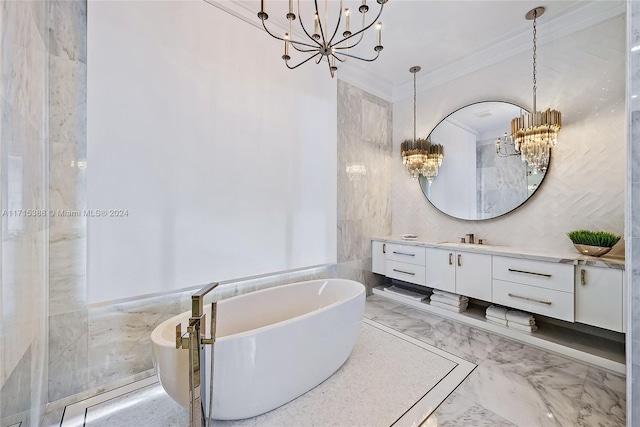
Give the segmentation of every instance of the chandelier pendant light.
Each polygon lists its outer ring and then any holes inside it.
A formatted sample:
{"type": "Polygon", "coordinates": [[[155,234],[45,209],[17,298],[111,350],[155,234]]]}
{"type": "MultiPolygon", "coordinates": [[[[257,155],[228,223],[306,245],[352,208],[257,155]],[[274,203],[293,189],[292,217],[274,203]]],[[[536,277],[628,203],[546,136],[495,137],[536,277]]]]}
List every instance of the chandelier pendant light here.
{"type": "Polygon", "coordinates": [[[444,149],[442,145],[438,144],[433,144],[427,139],[417,138],[416,134],[417,112],[416,102],[417,98],[416,81],[416,73],[421,70],[421,66],[414,66],[409,70],[413,75],[413,85],[414,89],[413,106],[413,140],[406,140],[401,143],[401,153],[407,172],[412,178],[417,180],[421,174],[426,177],[430,185],[438,174],[444,155],[444,149]]]}
{"type": "Polygon", "coordinates": [[[513,119],[511,123],[511,135],[515,149],[521,156],[522,161],[527,163],[534,173],[544,172],[549,162],[550,148],[556,146],[558,133],[561,128],[562,117],[560,111],[548,109],[541,112],[537,111],[536,101],[537,81],[537,45],[537,18],[544,13],[545,7],[538,7],[528,12],[526,16],[526,20],[533,20],[533,112],[513,119]]]}
{"type": "Polygon", "coordinates": [[[324,11],[319,10],[318,0],[314,0],[315,11],[312,24],[310,16],[302,16],[300,0],[297,0],[297,14],[294,10],[294,0],[289,0],[288,12],[285,17],[289,22],[289,32],[282,37],[276,35],[266,27],[266,22],[269,17],[265,9],[266,0],[261,0],[261,9],[257,15],[260,20],[265,31],[273,37],[284,42],[284,52],[282,58],[289,69],[294,69],[311,60],[315,60],[316,65],[320,63],[322,59],[326,59],[332,79],[338,68],[335,64],[345,62],[349,57],[368,62],[372,62],[376,60],[383,49],[381,41],[382,23],[378,20],[381,16],[384,5],[389,0],[376,0],[380,7],[376,17],[367,24],[365,19],[370,6],[363,0],[357,11],[362,15],[362,27],[357,31],[352,33],[350,24],[351,12],[348,7],[343,9],[343,0],[339,4],[339,12],[335,24],[330,26],[328,21],[329,9],[328,0],[324,0],[324,11]],[[375,55],[370,58],[363,58],[355,55],[349,51],[360,44],[366,31],[376,24],[376,44],[373,48],[375,55]],[[294,65],[291,65],[290,47],[307,57],[294,65]],[[300,24],[300,28],[294,37],[293,22],[297,19],[300,24]],[[341,35],[338,34],[344,16],[344,27],[341,35]],[[303,21],[308,19],[306,26],[303,21]],[[312,26],[314,31],[310,32],[312,26]]]}

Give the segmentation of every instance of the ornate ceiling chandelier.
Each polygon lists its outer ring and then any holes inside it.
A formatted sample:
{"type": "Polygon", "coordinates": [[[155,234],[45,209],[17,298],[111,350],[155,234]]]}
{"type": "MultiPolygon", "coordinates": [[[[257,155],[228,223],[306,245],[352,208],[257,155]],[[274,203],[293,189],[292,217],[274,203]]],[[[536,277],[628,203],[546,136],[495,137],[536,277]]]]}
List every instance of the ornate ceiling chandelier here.
{"type": "Polygon", "coordinates": [[[269,17],[265,10],[265,0],[261,0],[261,9],[258,15],[266,32],[273,37],[284,42],[284,54],[282,58],[289,69],[294,69],[314,58],[317,65],[322,59],[326,57],[331,76],[334,77],[337,70],[336,60],[341,63],[348,58],[353,58],[369,62],[375,61],[383,49],[381,42],[382,23],[378,20],[382,14],[383,6],[389,0],[376,0],[380,7],[378,14],[370,23],[366,24],[365,16],[369,9],[366,0],[362,0],[358,10],[362,17],[362,27],[357,31],[352,33],[350,25],[351,12],[348,7],[343,9],[343,0],[339,4],[339,11],[335,24],[330,27],[328,21],[329,9],[328,0],[324,0],[324,11],[319,9],[317,0],[314,0],[315,11],[312,25],[310,18],[301,14],[300,0],[297,0],[297,13],[294,12],[294,0],[289,0],[289,6],[286,18],[289,22],[289,32],[280,37],[276,35],[266,27],[265,22],[269,17]],[[352,54],[348,51],[360,44],[366,31],[377,22],[376,44],[373,49],[376,55],[371,58],[363,58],[352,54]],[[290,65],[290,48],[309,56],[295,65],[290,65]],[[301,29],[297,35],[300,39],[294,38],[293,23],[298,18],[301,29]],[[337,36],[344,16],[344,29],[341,36],[337,36]],[[302,19],[309,19],[306,26],[302,19]],[[313,25],[313,33],[309,33],[313,25]]]}
{"type": "Polygon", "coordinates": [[[417,96],[416,85],[416,73],[421,70],[421,66],[414,66],[409,70],[413,75],[414,90],[413,105],[413,139],[402,142],[401,147],[401,153],[407,172],[412,178],[417,180],[420,175],[425,176],[430,184],[437,175],[444,156],[444,149],[442,145],[438,144],[433,144],[427,139],[416,138],[416,131],[417,112],[416,103],[417,96]]]}
{"type": "Polygon", "coordinates": [[[537,7],[526,14],[526,20],[533,20],[533,113],[525,114],[513,119],[511,123],[511,136],[516,151],[520,153],[523,162],[527,162],[533,173],[544,172],[549,162],[550,148],[557,145],[557,135],[561,127],[561,112],[549,109],[542,112],[536,110],[536,98],[537,82],[536,78],[537,40],[536,21],[545,11],[545,7],[537,7]]]}

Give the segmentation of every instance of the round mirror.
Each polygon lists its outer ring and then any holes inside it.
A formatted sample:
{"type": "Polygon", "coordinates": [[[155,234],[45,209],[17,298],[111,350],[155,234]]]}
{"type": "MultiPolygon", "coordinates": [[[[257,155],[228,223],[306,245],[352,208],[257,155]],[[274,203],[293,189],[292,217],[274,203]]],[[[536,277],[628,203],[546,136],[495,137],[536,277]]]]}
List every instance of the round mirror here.
{"type": "Polygon", "coordinates": [[[548,166],[541,172],[536,173],[523,162],[512,141],[505,136],[510,134],[510,124],[512,119],[528,112],[521,107],[507,102],[492,101],[475,103],[454,111],[437,124],[428,137],[432,144],[441,144],[444,148],[444,158],[436,176],[431,181],[421,175],[419,179],[420,185],[425,195],[432,205],[447,215],[463,220],[481,220],[494,218],[509,213],[527,201],[542,183],[548,166]]]}

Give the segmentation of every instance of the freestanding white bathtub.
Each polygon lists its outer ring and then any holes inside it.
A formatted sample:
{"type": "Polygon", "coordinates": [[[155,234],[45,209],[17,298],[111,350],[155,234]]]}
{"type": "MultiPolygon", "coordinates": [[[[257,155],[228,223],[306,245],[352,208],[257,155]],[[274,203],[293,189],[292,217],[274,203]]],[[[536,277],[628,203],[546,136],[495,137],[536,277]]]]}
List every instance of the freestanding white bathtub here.
{"type": "MultiPolygon", "coordinates": [[[[229,420],[253,417],[279,407],[312,389],[336,372],[348,358],[356,341],[364,313],[365,287],[358,282],[341,279],[328,279],[296,283],[262,290],[223,300],[218,303],[218,316],[214,364],[213,419],[229,420]]],[[[177,402],[186,408],[189,404],[188,369],[188,350],[175,349],[175,326],[180,322],[185,332],[191,312],[185,312],[162,323],[152,331],[152,355],[160,382],[167,393],[177,402]]],[[[207,380],[206,389],[208,400],[210,352],[206,353],[207,380]]],[[[206,310],[208,325],[210,322],[210,303],[206,310]]],[[[208,401],[204,406],[208,409],[208,401]]]]}

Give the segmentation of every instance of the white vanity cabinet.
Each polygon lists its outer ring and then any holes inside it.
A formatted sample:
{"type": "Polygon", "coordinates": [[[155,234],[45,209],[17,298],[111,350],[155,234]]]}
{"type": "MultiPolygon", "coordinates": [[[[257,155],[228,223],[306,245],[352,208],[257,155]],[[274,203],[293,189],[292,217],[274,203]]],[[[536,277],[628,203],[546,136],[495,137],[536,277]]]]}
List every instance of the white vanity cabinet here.
{"type": "Polygon", "coordinates": [[[376,240],[372,240],[372,272],[384,275],[386,275],[386,243],[376,240]]]}
{"type": "Polygon", "coordinates": [[[488,302],[492,300],[492,255],[464,252],[456,252],[456,288],[455,293],[483,300],[488,302]]]}
{"type": "Polygon", "coordinates": [[[385,268],[387,277],[398,279],[420,285],[425,285],[425,248],[420,246],[391,243],[385,243],[384,250],[386,257],[386,263],[385,268]]]}
{"type": "Polygon", "coordinates": [[[455,293],[456,274],[455,265],[455,251],[433,248],[425,248],[425,282],[428,287],[455,293]]]}
{"type": "Polygon", "coordinates": [[[426,286],[491,302],[491,255],[473,253],[434,248],[425,248],[426,286]]]}
{"type": "Polygon", "coordinates": [[[581,323],[599,327],[623,333],[623,305],[624,301],[623,294],[623,271],[614,269],[584,266],[579,266],[576,271],[575,280],[575,321],[581,323]]]}
{"type": "Polygon", "coordinates": [[[571,322],[574,322],[574,265],[498,256],[493,256],[493,273],[492,292],[493,302],[510,307],[571,322]]]}

